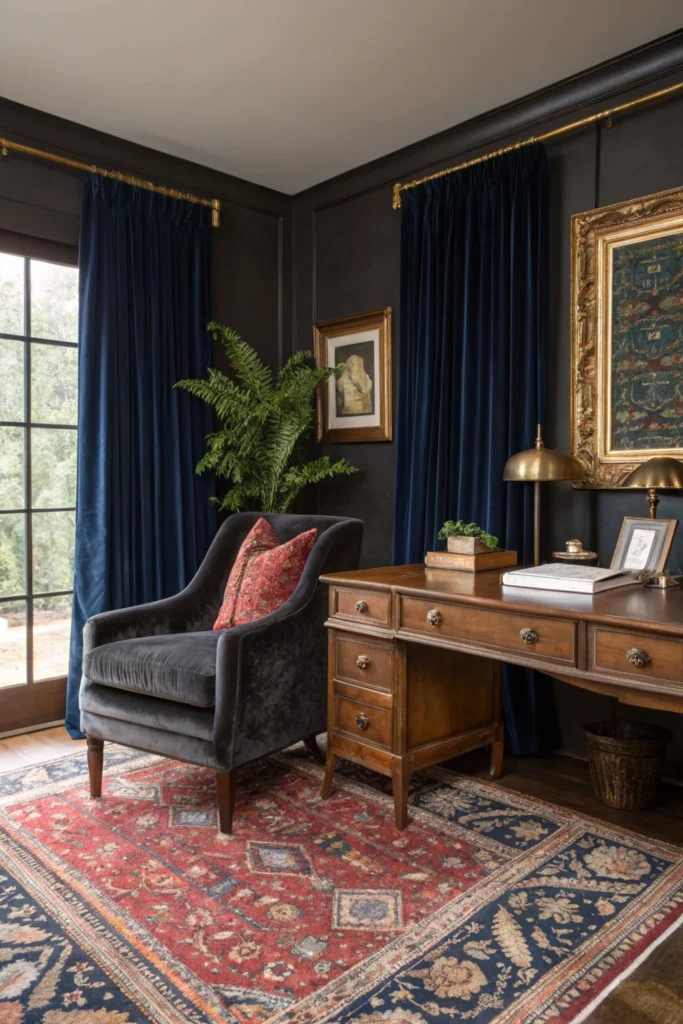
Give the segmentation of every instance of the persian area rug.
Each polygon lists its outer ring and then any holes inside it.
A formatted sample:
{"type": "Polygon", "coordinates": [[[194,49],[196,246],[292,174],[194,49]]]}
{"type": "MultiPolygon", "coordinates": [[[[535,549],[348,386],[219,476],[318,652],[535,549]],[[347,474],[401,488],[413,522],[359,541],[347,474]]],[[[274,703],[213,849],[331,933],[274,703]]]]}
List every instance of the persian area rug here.
{"type": "Polygon", "coordinates": [[[601,999],[677,927],[683,911],[683,852],[480,781],[431,768],[415,777],[409,829],[398,834],[384,780],[346,763],[328,802],[320,799],[322,769],[293,752],[261,761],[242,773],[233,837],[217,834],[213,772],[111,746],[106,753],[103,799],[89,799],[85,754],[0,776],[0,1024],[307,1024],[313,1022],[372,1024],[535,1024],[587,1020],[601,999]]]}

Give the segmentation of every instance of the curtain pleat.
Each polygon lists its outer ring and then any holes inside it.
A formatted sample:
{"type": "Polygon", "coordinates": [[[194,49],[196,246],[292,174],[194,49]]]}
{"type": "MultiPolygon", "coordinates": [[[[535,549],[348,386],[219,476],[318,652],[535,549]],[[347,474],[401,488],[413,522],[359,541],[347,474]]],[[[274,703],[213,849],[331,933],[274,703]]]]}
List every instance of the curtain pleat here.
{"type": "MultiPolygon", "coordinates": [[[[548,306],[548,166],[545,148],[537,144],[426,183],[402,194],[400,353],[396,483],[393,555],[395,564],[422,562],[426,550],[434,550],[439,529],[447,518],[475,521],[499,538],[502,545],[517,550],[523,563],[533,560],[533,497],[530,487],[502,482],[503,467],[510,454],[533,446],[536,423],[544,420],[547,382],[548,306]]],[[[504,694],[507,745],[513,753],[538,753],[548,740],[549,695],[547,683],[533,672],[506,667],[504,694]]]]}
{"type": "Polygon", "coordinates": [[[82,630],[87,618],[100,612],[155,600],[181,591],[193,576],[215,532],[212,477],[195,477],[194,468],[204,452],[206,435],[212,428],[210,408],[172,385],[182,378],[202,377],[211,361],[211,339],[206,327],[210,319],[211,242],[210,210],[92,174],[85,181],[79,248],[80,288],[78,470],[74,594],[70,665],[67,687],[66,726],[72,736],[80,736],[78,697],[81,676],[82,630]]]}

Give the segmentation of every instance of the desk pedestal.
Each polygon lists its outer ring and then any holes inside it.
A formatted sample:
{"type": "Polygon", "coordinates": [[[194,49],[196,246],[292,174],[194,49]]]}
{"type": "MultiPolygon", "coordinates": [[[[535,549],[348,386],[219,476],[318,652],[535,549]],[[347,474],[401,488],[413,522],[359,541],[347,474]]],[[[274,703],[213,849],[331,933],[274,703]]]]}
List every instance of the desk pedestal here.
{"type": "Polygon", "coordinates": [[[328,723],[328,750],[323,796],[330,796],[338,755],[392,777],[396,827],[402,829],[406,827],[409,780],[413,772],[490,743],[492,747],[491,774],[496,779],[502,771],[503,737],[499,662],[457,651],[329,628],[328,723]]]}

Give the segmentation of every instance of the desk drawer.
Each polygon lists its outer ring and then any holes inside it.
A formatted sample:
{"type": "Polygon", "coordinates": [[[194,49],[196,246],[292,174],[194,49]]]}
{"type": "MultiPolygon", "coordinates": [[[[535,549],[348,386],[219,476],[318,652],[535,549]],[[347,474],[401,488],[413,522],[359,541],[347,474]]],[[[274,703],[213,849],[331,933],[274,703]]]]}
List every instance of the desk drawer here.
{"type": "Polygon", "coordinates": [[[372,689],[360,686],[354,683],[349,683],[341,680],[335,679],[334,684],[334,694],[370,705],[374,707],[390,710],[393,705],[393,698],[392,694],[382,690],[372,689]]]}
{"type": "Polygon", "coordinates": [[[392,644],[384,644],[337,635],[335,639],[335,678],[352,681],[361,685],[388,691],[392,690],[392,644]]]}
{"type": "Polygon", "coordinates": [[[427,636],[447,637],[457,641],[476,643],[503,654],[512,652],[533,658],[571,666],[576,665],[576,626],[572,621],[474,607],[466,605],[455,605],[404,596],[400,606],[400,630],[427,636]]]}
{"type": "Polygon", "coordinates": [[[334,721],[335,732],[341,732],[351,736],[358,741],[382,747],[388,751],[391,747],[391,737],[392,715],[391,710],[382,708],[343,696],[335,692],[334,721]]]}
{"type": "Polygon", "coordinates": [[[588,667],[590,671],[636,677],[643,680],[660,680],[677,684],[683,688],[683,641],[655,637],[649,634],[621,631],[598,626],[590,626],[588,632],[588,667]]]}
{"type": "Polygon", "coordinates": [[[388,627],[390,619],[390,606],[391,596],[389,592],[366,591],[361,589],[333,588],[332,615],[350,620],[388,627]]]}

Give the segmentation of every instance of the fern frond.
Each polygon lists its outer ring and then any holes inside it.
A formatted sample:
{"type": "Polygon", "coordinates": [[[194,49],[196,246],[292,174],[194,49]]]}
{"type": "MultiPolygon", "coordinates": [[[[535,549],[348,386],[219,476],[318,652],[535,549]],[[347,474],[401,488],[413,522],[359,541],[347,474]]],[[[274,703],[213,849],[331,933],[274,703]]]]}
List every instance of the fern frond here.
{"type": "Polygon", "coordinates": [[[247,390],[261,397],[272,388],[272,370],[260,358],[254,348],[244,341],[237,331],[213,321],[209,326],[214,332],[214,338],[221,343],[225,350],[235,374],[247,390]]]}
{"type": "Polygon", "coordinates": [[[204,380],[181,380],[175,386],[206,402],[214,409],[220,428],[206,437],[206,452],[196,467],[197,474],[209,471],[228,485],[219,507],[226,510],[287,511],[304,487],[333,476],[356,472],[346,458],[332,462],[328,456],[306,462],[308,453],[300,442],[313,431],[315,415],[314,399],[318,385],[340,369],[314,367],[311,363],[311,353],[303,350],[290,357],[275,381],[271,370],[237,332],[213,321],[208,327],[226,351],[232,372],[230,376],[212,367],[204,380]]]}

